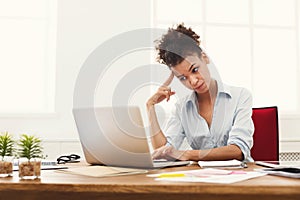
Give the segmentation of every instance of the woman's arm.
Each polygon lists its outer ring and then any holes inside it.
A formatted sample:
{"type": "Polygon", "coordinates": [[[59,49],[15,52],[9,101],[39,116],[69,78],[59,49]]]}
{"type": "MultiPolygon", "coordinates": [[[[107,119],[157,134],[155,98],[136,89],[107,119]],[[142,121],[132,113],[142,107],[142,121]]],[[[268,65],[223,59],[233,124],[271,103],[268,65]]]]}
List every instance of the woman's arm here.
{"type": "Polygon", "coordinates": [[[147,102],[147,108],[148,116],[150,124],[150,128],[151,140],[153,148],[156,149],[163,146],[167,143],[167,140],[160,128],[157,118],[156,112],[155,109],[155,104],[157,104],[161,102],[165,99],[168,101],[173,94],[174,96],[175,92],[170,90],[172,89],[171,88],[167,86],[170,85],[175,75],[171,72],[170,76],[168,78],[164,83],[158,90],[147,102]]]}
{"type": "Polygon", "coordinates": [[[160,147],[165,145],[167,142],[167,140],[160,128],[157,118],[154,105],[149,104],[149,106],[147,102],[148,119],[149,117],[150,126],[151,142],[154,149],[156,149],[160,147]]]}
{"type": "Polygon", "coordinates": [[[229,133],[229,137],[227,143],[227,145],[235,145],[239,147],[243,154],[244,160],[249,161],[254,161],[251,157],[251,149],[253,145],[253,141],[254,127],[253,122],[251,117],[252,115],[252,97],[251,92],[244,88],[240,91],[239,96],[239,101],[238,101],[236,110],[234,116],[235,121],[234,119],[233,125],[229,133]]]}
{"type": "Polygon", "coordinates": [[[213,160],[228,160],[232,159],[243,160],[243,154],[241,150],[238,146],[234,145],[227,145],[229,146],[224,146],[216,148],[204,150],[190,150],[183,152],[182,157],[182,159],[187,160],[199,161],[200,160],[206,161],[213,160]]]}
{"type": "Polygon", "coordinates": [[[181,160],[186,160],[197,161],[201,160],[205,161],[214,160],[228,160],[232,159],[243,160],[243,154],[239,147],[235,145],[227,145],[229,146],[225,146],[211,149],[203,150],[185,150],[187,151],[177,150],[171,146],[166,147],[162,147],[156,150],[153,154],[153,159],[165,159],[172,160],[176,159],[181,160]]]}

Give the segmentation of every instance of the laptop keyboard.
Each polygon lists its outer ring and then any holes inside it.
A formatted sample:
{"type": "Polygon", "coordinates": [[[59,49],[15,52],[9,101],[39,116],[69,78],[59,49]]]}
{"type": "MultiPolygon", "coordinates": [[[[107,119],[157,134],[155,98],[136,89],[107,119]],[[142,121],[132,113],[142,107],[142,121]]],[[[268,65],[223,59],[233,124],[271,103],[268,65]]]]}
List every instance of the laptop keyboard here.
{"type": "Polygon", "coordinates": [[[190,164],[190,161],[175,161],[159,160],[153,160],[153,166],[156,168],[165,167],[180,166],[186,165],[190,164]]]}

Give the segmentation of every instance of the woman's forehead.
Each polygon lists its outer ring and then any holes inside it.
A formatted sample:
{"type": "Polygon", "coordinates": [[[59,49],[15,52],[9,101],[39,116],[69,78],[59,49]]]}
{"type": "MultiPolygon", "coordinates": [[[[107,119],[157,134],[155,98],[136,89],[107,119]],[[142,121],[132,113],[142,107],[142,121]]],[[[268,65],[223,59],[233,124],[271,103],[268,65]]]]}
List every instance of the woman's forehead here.
{"type": "Polygon", "coordinates": [[[187,65],[193,65],[191,64],[196,63],[200,61],[201,59],[197,56],[199,55],[194,55],[196,54],[192,55],[188,55],[183,61],[184,63],[184,60],[187,65]]]}
{"type": "Polygon", "coordinates": [[[200,61],[201,63],[201,61],[198,56],[190,55],[192,56],[187,56],[182,62],[178,64],[173,67],[171,67],[171,70],[175,72],[177,71],[188,70],[190,69],[192,65],[198,64],[200,61]]]}

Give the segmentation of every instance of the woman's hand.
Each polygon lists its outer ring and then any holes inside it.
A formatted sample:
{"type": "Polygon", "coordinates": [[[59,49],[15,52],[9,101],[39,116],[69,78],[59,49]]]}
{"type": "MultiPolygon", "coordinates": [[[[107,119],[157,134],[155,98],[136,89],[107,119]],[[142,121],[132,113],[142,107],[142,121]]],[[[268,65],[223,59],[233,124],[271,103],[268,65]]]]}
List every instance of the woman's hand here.
{"type": "Polygon", "coordinates": [[[158,90],[147,102],[147,107],[150,107],[154,105],[159,103],[165,99],[167,99],[168,102],[170,98],[170,97],[176,93],[173,91],[171,91],[171,88],[169,86],[171,83],[174,77],[174,75],[172,72],[169,77],[161,87],[160,86],[158,90]]]}
{"type": "Polygon", "coordinates": [[[187,156],[186,151],[184,151],[176,150],[173,146],[169,146],[169,145],[167,146],[163,146],[155,150],[152,154],[152,159],[158,159],[175,160],[189,160],[189,158],[187,156]]]}

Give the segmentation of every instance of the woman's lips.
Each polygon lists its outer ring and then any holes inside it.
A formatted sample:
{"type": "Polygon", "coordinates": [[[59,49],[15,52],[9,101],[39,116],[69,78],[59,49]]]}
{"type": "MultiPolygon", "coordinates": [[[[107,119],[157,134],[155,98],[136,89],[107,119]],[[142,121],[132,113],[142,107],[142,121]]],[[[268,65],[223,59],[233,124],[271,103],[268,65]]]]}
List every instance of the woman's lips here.
{"type": "Polygon", "coordinates": [[[198,86],[199,87],[194,88],[194,90],[199,90],[203,87],[205,83],[203,81],[203,83],[198,86]]]}

